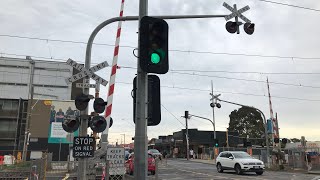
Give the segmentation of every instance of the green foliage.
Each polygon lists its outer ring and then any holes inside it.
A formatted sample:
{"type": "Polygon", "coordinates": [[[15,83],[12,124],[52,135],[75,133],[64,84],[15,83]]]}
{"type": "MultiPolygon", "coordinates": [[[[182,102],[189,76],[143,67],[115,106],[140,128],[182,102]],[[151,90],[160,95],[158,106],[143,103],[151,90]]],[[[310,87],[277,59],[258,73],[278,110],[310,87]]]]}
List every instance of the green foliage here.
{"type": "Polygon", "coordinates": [[[254,109],[252,108],[246,107],[242,107],[237,110],[232,111],[230,115],[229,114],[230,119],[229,126],[229,131],[236,131],[238,132],[240,137],[247,137],[247,135],[251,138],[256,138],[256,140],[249,140],[254,144],[261,144],[264,140],[262,137],[264,136],[264,132],[265,132],[263,120],[260,113],[254,109]]]}

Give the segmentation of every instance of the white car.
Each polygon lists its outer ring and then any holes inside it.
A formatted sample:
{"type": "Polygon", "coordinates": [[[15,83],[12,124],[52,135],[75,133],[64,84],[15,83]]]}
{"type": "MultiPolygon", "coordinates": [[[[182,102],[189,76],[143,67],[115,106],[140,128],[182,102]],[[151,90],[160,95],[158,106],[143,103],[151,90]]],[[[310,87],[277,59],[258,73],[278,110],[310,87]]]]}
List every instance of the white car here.
{"type": "Polygon", "coordinates": [[[258,175],[262,175],[265,169],[265,166],[263,162],[250,156],[248,153],[241,151],[225,151],[220,153],[218,157],[216,159],[216,163],[217,171],[222,174],[223,170],[236,170],[234,171],[238,174],[242,174],[244,172],[254,172],[258,175]]]}

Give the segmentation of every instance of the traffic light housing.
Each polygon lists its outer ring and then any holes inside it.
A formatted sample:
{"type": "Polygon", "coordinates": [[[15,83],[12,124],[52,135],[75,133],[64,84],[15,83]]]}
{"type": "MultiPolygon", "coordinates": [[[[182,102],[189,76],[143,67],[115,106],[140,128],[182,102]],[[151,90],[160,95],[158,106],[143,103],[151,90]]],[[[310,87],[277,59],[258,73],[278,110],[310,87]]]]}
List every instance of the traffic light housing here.
{"type": "Polygon", "coordinates": [[[214,145],[215,147],[219,147],[219,140],[218,139],[214,139],[214,145]]]}
{"type": "Polygon", "coordinates": [[[185,111],[185,116],[184,116],[186,119],[189,118],[189,111],[185,111]]]}
{"type": "Polygon", "coordinates": [[[237,32],[238,24],[237,23],[232,21],[228,21],[226,24],[226,27],[225,25],[227,32],[228,30],[228,32],[233,34],[233,33],[237,32]]]}
{"type": "Polygon", "coordinates": [[[106,102],[101,98],[96,98],[94,101],[93,107],[95,112],[99,114],[104,112],[105,108],[106,104],[107,106],[107,102],[106,102]]]}
{"type": "Polygon", "coordinates": [[[149,16],[145,16],[141,18],[140,25],[139,34],[140,32],[139,41],[139,58],[140,66],[142,70],[148,73],[164,74],[168,72],[169,68],[168,53],[168,26],[167,22],[162,19],[150,17],[149,16]]]}
{"type": "Polygon", "coordinates": [[[91,95],[79,94],[81,95],[76,96],[75,103],[76,108],[81,111],[85,110],[86,109],[91,98],[91,95]]]}
{"type": "Polygon", "coordinates": [[[94,116],[94,118],[93,116],[89,122],[89,125],[93,132],[98,132],[98,133],[102,132],[106,129],[107,123],[104,117],[100,116],[94,116]]]}
{"type": "MultiPolygon", "coordinates": [[[[154,75],[148,75],[148,115],[147,113],[148,126],[154,126],[158,125],[161,121],[161,109],[160,90],[160,80],[158,76],[154,75]]],[[[136,93],[137,87],[136,85],[137,81],[135,76],[133,83],[133,95],[132,93],[133,99],[133,119],[135,123],[136,111],[136,97],[137,97],[136,93]]]]}
{"type": "Polygon", "coordinates": [[[255,25],[254,23],[245,23],[243,27],[244,27],[244,31],[249,35],[252,35],[254,33],[255,25]]]}
{"type": "Polygon", "coordinates": [[[80,122],[79,117],[69,117],[67,116],[62,123],[62,125],[63,129],[67,132],[72,133],[78,130],[79,126],[80,126],[80,122]]]}

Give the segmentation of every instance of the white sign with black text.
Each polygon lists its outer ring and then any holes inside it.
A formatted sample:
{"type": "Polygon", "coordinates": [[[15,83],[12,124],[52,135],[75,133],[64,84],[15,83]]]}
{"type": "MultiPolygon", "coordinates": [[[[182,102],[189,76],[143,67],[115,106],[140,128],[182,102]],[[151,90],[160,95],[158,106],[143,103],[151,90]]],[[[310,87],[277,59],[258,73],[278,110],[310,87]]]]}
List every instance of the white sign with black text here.
{"type": "Polygon", "coordinates": [[[107,153],[106,158],[109,162],[109,171],[110,175],[117,175],[124,174],[125,172],[125,149],[123,148],[118,148],[110,147],[107,149],[107,153]]]}

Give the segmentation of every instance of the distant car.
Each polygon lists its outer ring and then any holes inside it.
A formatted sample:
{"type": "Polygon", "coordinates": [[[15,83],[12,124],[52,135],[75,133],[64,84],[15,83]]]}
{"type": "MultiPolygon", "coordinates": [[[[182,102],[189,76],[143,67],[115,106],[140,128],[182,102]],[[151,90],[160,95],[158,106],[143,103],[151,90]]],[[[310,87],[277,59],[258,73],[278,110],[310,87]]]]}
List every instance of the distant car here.
{"type": "Polygon", "coordinates": [[[130,155],[129,151],[125,151],[125,160],[128,160],[129,159],[129,155],[130,155]]]}
{"type": "MultiPolygon", "coordinates": [[[[134,153],[131,153],[128,158],[128,159],[125,164],[126,168],[126,173],[132,175],[133,175],[134,169],[134,153]]],[[[151,172],[152,175],[155,175],[155,160],[153,156],[151,155],[153,154],[148,154],[148,160],[147,158],[148,164],[148,172],[151,172]]]]}
{"type": "Polygon", "coordinates": [[[162,154],[156,149],[149,149],[148,152],[150,155],[151,153],[154,158],[159,158],[161,161],[162,157],[162,154]]]}
{"type": "Polygon", "coordinates": [[[236,170],[234,171],[238,174],[242,174],[244,172],[254,172],[258,175],[262,175],[265,169],[265,166],[263,162],[257,159],[255,159],[247,153],[242,151],[225,151],[220,153],[218,157],[216,159],[216,163],[217,171],[222,174],[223,170],[236,170]]]}

